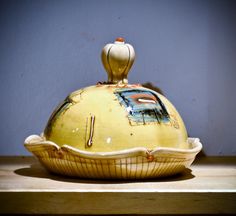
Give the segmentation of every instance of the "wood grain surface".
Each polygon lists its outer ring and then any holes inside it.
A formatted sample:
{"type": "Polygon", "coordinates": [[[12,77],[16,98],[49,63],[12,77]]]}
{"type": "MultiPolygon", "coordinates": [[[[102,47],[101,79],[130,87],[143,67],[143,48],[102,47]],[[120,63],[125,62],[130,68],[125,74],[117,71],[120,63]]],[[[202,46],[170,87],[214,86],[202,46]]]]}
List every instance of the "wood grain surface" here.
{"type": "Polygon", "coordinates": [[[51,174],[42,167],[34,157],[0,157],[0,213],[23,214],[203,214],[236,213],[236,157],[208,157],[198,158],[191,167],[191,169],[186,169],[182,174],[167,178],[163,178],[141,181],[115,181],[95,180],[72,178],[51,174]]]}

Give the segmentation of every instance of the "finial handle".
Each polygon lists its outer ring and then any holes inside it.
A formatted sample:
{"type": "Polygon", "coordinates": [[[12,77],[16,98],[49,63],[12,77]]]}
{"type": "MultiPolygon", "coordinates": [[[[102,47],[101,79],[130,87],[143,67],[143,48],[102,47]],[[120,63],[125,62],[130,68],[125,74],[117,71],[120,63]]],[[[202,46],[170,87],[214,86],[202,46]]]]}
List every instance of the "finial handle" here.
{"type": "Polygon", "coordinates": [[[128,82],[127,76],[129,71],[133,64],[135,57],[135,52],[133,46],[124,42],[126,41],[120,37],[116,39],[114,43],[106,44],[102,50],[102,52],[101,57],[103,65],[108,75],[108,83],[117,84],[115,83],[120,83],[127,84],[128,82]]]}

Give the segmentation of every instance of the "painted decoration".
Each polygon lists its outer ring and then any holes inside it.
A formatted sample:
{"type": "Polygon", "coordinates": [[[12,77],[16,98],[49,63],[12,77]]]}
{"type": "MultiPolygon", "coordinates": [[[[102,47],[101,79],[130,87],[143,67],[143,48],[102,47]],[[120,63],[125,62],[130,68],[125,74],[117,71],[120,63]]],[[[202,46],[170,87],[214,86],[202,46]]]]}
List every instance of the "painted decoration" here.
{"type": "Polygon", "coordinates": [[[115,91],[115,95],[117,96],[120,103],[122,105],[126,108],[131,125],[139,124],[158,123],[166,123],[170,121],[170,117],[165,106],[162,102],[158,96],[158,95],[151,91],[143,89],[133,88],[122,88],[115,91]]]}

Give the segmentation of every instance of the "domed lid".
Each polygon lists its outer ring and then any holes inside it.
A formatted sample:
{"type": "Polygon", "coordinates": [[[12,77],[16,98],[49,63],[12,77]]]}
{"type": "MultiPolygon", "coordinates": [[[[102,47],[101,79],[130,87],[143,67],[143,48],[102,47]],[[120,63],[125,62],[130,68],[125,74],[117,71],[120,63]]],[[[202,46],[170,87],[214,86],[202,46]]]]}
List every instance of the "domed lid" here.
{"type": "Polygon", "coordinates": [[[188,149],[186,128],[179,114],[173,105],[162,95],[150,89],[144,87],[138,84],[128,84],[127,76],[129,71],[133,64],[135,57],[135,52],[132,45],[125,43],[124,38],[117,38],[114,43],[107,44],[102,50],[101,59],[108,76],[107,82],[100,82],[96,85],[75,91],[68,96],[56,109],[51,116],[45,129],[44,134],[46,140],[52,141],[61,146],[65,144],[83,150],[94,152],[107,152],[134,148],[135,147],[144,147],[151,150],[157,147],[170,147],[188,149]]]}

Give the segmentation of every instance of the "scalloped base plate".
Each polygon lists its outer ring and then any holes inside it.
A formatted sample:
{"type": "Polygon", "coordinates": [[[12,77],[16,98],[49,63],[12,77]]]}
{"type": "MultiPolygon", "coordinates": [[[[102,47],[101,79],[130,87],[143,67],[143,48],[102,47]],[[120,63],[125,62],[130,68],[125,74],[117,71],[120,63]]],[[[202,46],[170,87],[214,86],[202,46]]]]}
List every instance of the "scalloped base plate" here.
{"type": "Polygon", "coordinates": [[[56,144],[50,141],[46,141],[43,136],[31,135],[26,139],[24,144],[26,148],[36,156],[44,167],[51,172],[68,176],[84,178],[111,179],[137,179],[154,178],[174,175],[181,172],[190,166],[202,148],[199,138],[188,138],[188,142],[190,147],[189,149],[180,149],[159,147],[151,151],[145,148],[136,148],[119,151],[109,152],[96,152],[94,153],[77,149],[67,145],[60,147],[56,144]]]}

